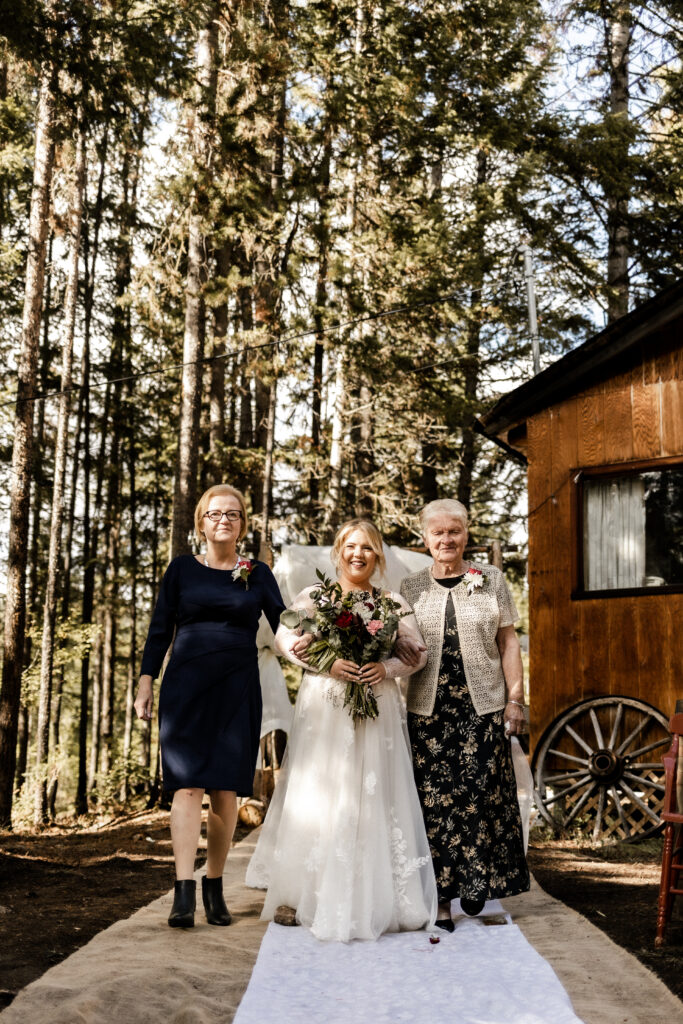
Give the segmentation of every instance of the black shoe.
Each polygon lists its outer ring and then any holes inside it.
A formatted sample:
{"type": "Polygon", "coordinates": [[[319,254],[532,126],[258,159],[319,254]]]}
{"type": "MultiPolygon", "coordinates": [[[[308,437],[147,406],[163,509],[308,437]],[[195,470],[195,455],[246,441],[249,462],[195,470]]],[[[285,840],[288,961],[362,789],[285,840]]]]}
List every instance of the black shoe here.
{"type": "Polygon", "coordinates": [[[455,924],[452,919],[448,918],[449,919],[439,919],[435,921],[435,926],[447,932],[452,933],[455,929],[455,924]]]}
{"type": "Polygon", "coordinates": [[[477,916],[482,910],[486,902],[486,898],[476,898],[460,897],[460,905],[463,912],[464,913],[469,916],[477,916]]]}
{"type": "Polygon", "coordinates": [[[202,876],[202,895],[207,921],[210,925],[229,926],[232,921],[231,915],[224,901],[222,886],[222,876],[211,878],[202,876]]]}
{"type": "Polygon", "coordinates": [[[194,915],[196,904],[196,880],[181,880],[175,882],[173,906],[168,921],[170,927],[190,928],[194,926],[194,915]]]}

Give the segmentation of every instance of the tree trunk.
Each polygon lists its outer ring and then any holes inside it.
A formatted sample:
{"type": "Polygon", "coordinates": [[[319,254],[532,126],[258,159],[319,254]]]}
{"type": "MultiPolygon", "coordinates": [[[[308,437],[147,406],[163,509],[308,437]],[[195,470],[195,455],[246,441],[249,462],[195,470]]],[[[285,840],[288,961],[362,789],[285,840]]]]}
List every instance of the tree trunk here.
{"type": "Polygon", "coordinates": [[[262,499],[262,525],[258,557],[262,561],[272,565],[272,554],[270,548],[270,511],[272,495],[273,461],[277,395],[277,381],[274,376],[269,389],[269,402],[266,427],[265,450],[262,499]]]}
{"type": "MultiPolygon", "coordinates": [[[[156,427],[157,455],[154,465],[154,485],[152,515],[152,564],[151,568],[152,600],[151,615],[159,588],[160,566],[159,552],[160,520],[160,508],[162,489],[162,469],[160,428],[157,421],[156,427]]],[[[139,764],[146,770],[147,790],[150,800],[150,807],[156,801],[152,793],[152,723],[148,721],[140,721],[139,726],[141,733],[139,764]]]]}
{"type": "MultiPolygon", "coordinates": [[[[64,686],[64,675],[61,671],[55,683],[54,692],[51,704],[50,746],[55,756],[59,748],[62,701],[64,686]]],[[[56,801],[58,789],[58,776],[57,767],[54,763],[48,779],[47,800],[47,821],[54,821],[56,813],[56,801]]]]}
{"type": "Polygon", "coordinates": [[[102,697],[101,677],[102,673],[102,650],[103,642],[101,633],[93,647],[91,663],[92,663],[91,706],[90,739],[90,752],[87,779],[87,800],[92,799],[97,785],[100,747],[100,732],[102,697]]]}
{"type": "MultiPolygon", "coordinates": [[[[470,310],[468,327],[466,337],[466,350],[462,365],[463,389],[463,407],[459,458],[460,466],[457,495],[458,500],[469,510],[471,499],[472,483],[476,458],[476,436],[474,425],[477,409],[478,388],[480,373],[481,308],[484,273],[481,267],[477,270],[478,276],[470,295],[470,310]]],[[[482,194],[488,175],[488,160],[486,150],[480,149],[477,154],[477,170],[475,207],[481,207],[484,202],[482,194]]],[[[483,251],[483,227],[478,219],[481,210],[477,210],[477,222],[475,226],[475,238],[473,242],[473,251],[483,251]]]]}
{"type": "Polygon", "coordinates": [[[129,649],[128,674],[126,691],[124,733],[123,738],[123,764],[124,772],[120,796],[124,804],[129,796],[129,777],[131,761],[132,737],[133,732],[135,687],[137,679],[137,567],[138,560],[137,523],[136,476],[135,467],[137,454],[135,440],[135,431],[132,416],[128,420],[130,428],[127,439],[130,494],[130,530],[129,534],[131,591],[130,608],[130,627],[131,635],[129,649]]]}
{"type": "Polygon", "coordinates": [[[607,28],[608,40],[610,91],[610,111],[618,132],[622,133],[619,137],[617,158],[614,162],[616,179],[607,197],[608,211],[607,217],[608,233],[608,322],[628,314],[629,296],[629,265],[630,235],[628,221],[629,193],[628,181],[625,175],[629,152],[627,133],[629,110],[629,66],[631,31],[630,7],[624,4],[615,14],[615,19],[607,28]]]}
{"type": "Polygon", "coordinates": [[[18,715],[17,753],[16,776],[16,793],[19,794],[25,783],[28,759],[28,747],[30,732],[31,718],[28,706],[21,702],[18,715]]]}
{"type": "MultiPolygon", "coordinates": [[[[200,205],[198,180],[192,200],[189,222],[185,299],[186,303],[180,410],[171,538],[171,557],[190,552],[197,484],[197,454],[201,398],[205,308],[203,290],[207,275],[207,244],[205,221],[200,205]]],[[[197,49],[197,67],[198,97],[195,109],[194,145],[195,151],[195,176],[203,179],[210,165],[212,142],[210,122],[215,111],[217,27],[221,6],[219,2],[211,7],[206,25],[200,32],[197,49]]]]}
{"type": "MultiPolygon", "coordinates": [[[[261,517],[261,529],[254,531],[254,552],[260,559],[269,560],[269,531],[276,402],[276,362],[277,350],[274,346],[265,356],[254,379],[256,410],[256,445],[264,451],[263,470],[260,481],[255,483],[252,501],[254,512],[261,517]]],[[[273,216],[274,225],[268,234],[278,236],[282,229],[280,205],[284,167],[287,85],[286,75],[280,67],[272,93],[271,120],[267,142],[271,154],[269,163],[265,169],[264,205],[273,216]]],[[[279,315],[281,292],[277,279],[283,274],[286,255],[278,245],[275,255],[265,256],[265,238],[254,266],[254,312],[255,328],[264,331],[265,340],[276,341],[280,334],[279,315]]],[[[287,36],[289,11],[288,0],[273,0],[271,7],[271,31],[280,49],[274,57],[282,61],[282,51],[287,45],[287,36]]]]}
{"type": "MultiPolygon", "coordinates": [[[[27,627],[25,631],[23,664],[26,669],[30,665],[33,656],[31,631],[34,624],[35,612],[39,604],[39,582],[43,535],[41,524],[45,478],[43,467],[45,463],[45,401],[38,402],[34,440],[34,468],[31,489],[32,504],[27,585],[27,627]]],[[[42,343],[40,347],[40,368],[39,375],[40,391],[48,391],[50,375],[51,351],[49,332],[51,312],[53,233],[50,233],[47,248],[47,258],[42,327],[42,343]]],[[[23,704],[20,706],[17,763],[15,790],[19,794],[25,782],[28,758],[28,749],[34,718],[23,704]]]]}
{"type": "MultiPolygon", "coordinates": [[[[107,522],[106,577],[103,596],[103,634],[101,672],[100,717],[100,769],[102,778],[106,779],[111,769],[113,758],[113,724],[115,697],[116,660],[118,633],[120,542],[120,485],[118,466],[110,487],[107,522]]],[[[118,457],[118,438],[115,451],[118,457]]]]}
{"type": "Polygon", "coordinates": [[[325,508],[323,522],[323,543],[331,543],[341,516],[341,495],[343,456],[343,436],[345,413],[345,374],[343,348],[337,351],[335,380],[330,402],[332,409],[332,423],[329,468],[328,490],[325,499],[325,508]]]}
{"type": "Polygon", "coordinates": [[[437,468],[436,464],[437,452],[437,447],[435,443],[431,441],[423,441],[421,445],[421,495],[424,503],[426,504],[438,498],[437,468]]]}
{"type": "Polygon", "coordinates": [[[29,243],[27,260],[21,348],[18,373],[16,416],[14,430],[10,503],[9,545],[2,680],[0,691],[0,827],[10,827],[16,759],[16,744],[20,699],[26,611],[25,585],[33,446],[34,403],[32,396],[35,390],[37,361],[44,279],[47,228],[49,222],[50,190],[54,157],[55,80],[53,67],[42,66],[35,130],[36,136],[35,159],[29,226],[29,243]]]}
{"type": "MultiPolygon", "coordinates": [[[[40,401],[37,406],[36,425],[34,433],[34,467],[32,475],[32,505],[30,550],[28,568],[28,582],[27,605],[29,627],[33,625],[32,619],[39,604],[40,573],[42,549],[44,534],[41,523],[44,493],[47,484],[45,448],[45,401],[40,401]]],[[[48,392],[51,372],[51,351],[50,336],[53,248],[54,235],[50,233],[47,249],[47,260],[42,323],[42,342],[40,348],[40,356],[39,385],[42,392],[48,392]]],[[[26,634],[24,663],[27,667],[32,656],[30,635],[26,634]]]]}
{"type": "Polygon", "coordinates": [[[48,821],[48,804],[47,783],[50,721],[57,595],[63,517],[72,375],[73,350],[78,292],[80,245],[85,177],[85,128],[79,112],[78,117],[80,123],[77,137],[69,218],[69,259],[64,309],[64,334],[62,346],[62,362],[52,502],[48,566],[43,618],[40,683],[36,740],[36,789],[34,809],[34,824],[39,825],[48,821]]]}
{"type": "MultiPolygon", "coordinates": [[[[229,317],[229,307],[226,295],[214,311],[214,323],[212,353],[213,359],[210,370],[209,445],[210,449],[209,470],[210,485],[222,481],[224,474],[224,447],[226,439],[226,418],[225,414],[226,396],[225,382],[226,366],[225,358],[229,317]]],[[[217,250],[216,257],[217,268],[223,290],[231,265],[232,248],[227,242],[217,250]]]]}
{"type": "MultiPolygon", "coordinates": [[[[85,285],[84,290],[84,332],[82,366],[83,398],[83,554],[84,574],[81,613],[81,622],[86,625],[91,623],[94,602],[95,564],[97,541],[92,533],[90,508],[91,466],[90,444],[91,440],[90,377],[90,338],[94,301],[94,286],[103,208],[103,191],[108,143],[108,132],[105,128],[100,149],[100,160],[98,184],[93,215],[93,233],[92,254],[88,260],[89,232],[84,232],[85,285]]],[[[90,692],[90,655],[87,651],[81,661],[80,699],[79,708],[77,788],[75,800],[75,812],[80,815],[87,813],[88,775],[87,746],[88,724],[88,708],[90,692]]],[[[109,387],[107,387],[101,451],[97,469],[97,485],[96,508],[100,509],[104,462],[104,440],[106,436],[109,399],[109,387]]]]}
{"type": "MultiPolygon", "coordinates": [[[[268,517],[264,504],[265,486],[264,482],[266,450],[268,442],[268,425],[273,383],[265,384],[262,375],[263,371],[259,370],[254,376],[254,391],[256,420],[255,424],[254,439],[255,446],[263,452],[264,470],[255,474],[252,493],[252,510],[255,518],[259,525],[253,528],[253,551],[255,556],[260,558],[263,542],[263,520],[268,517]]],[[[255,326],[265,326],[267,319],[267,313],[264,308],[260,309],[256,308],[255,326]],[[260,313],[262,320],[258,321],[260,313]]]]}
{"type": "MultiPolygon", "coordinates": [[[[108,465],[108,483],[106,524],[107,546],[104,569],[103,610],[104,635],[103,639],[100,708],[100,767],[104,779],[109,775],[113,761],[113,746],[117,644],[118,636],[120,544],[121,532],[121,449],[125,423],[131,424],[123,396],[123,383],[114,381],[113,387],[111,444],[108,465]]],[[[126,300],[131,285],[133,236],[137,214],[137,190],[141,151],[143,143],[142,128],[137,134],[129,124],[126,133],[121,174],[122,200],[118,211],[119,233],[116,246],[116,262],[114,278],[115,303],[112,327],[112,351],[110,365],[114,378],[120,378],[130,366],[131,338],[130,306],[126,300]]]]}
{"type": "MultiPolygon", "coordinates": [[[[316,299],[314,311],[314,323],[316,331],[313,356],[313,373],[311,403],[311,450],[312,464],[309,476],[309,499],[310,503],[309,518],[311,522],[315,522],[320,512],[320,493],[319,478],[321,462],[322,407],[323,374],[325,345],[324,338],[324,311],[327,305],[330,238],[329,209],[330,203],[330,171],[332,140],[329,122],[326,128],[319,189],[318,244],[318,269],[316,283],[316,299]]],[[[311,541],[315,543],[315,535],[310,533],[311,541]]]]}
{"type": "MultiPolygon", "coordinates": [[[[239,376],[240,408],[238,442],[238,447],[242,449],[249,449],[254,445],[251,383],[246,370],[247,358],[245,353],[240,359],[239,376]]],[[[254,326],[250,287],[241,286],[238,295],[242,328],[244,332],[251,332],[254,326]]]]}

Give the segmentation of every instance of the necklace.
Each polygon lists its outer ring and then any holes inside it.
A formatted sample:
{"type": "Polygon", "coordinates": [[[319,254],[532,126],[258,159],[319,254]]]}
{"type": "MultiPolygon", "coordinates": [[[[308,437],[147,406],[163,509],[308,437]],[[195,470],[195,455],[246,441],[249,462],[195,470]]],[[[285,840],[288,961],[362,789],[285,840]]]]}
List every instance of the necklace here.
{"type": "MultiPolygon", "coordinates": [[[[235,569],[239,565],[240,559],[238,555],[234,566],[230,567],[226,570],[221,571],[230,571],[235,569]]],[[[208,561],[206,554],[205,554],[203,559],[205,566],[211,568],[208,561]]]]}

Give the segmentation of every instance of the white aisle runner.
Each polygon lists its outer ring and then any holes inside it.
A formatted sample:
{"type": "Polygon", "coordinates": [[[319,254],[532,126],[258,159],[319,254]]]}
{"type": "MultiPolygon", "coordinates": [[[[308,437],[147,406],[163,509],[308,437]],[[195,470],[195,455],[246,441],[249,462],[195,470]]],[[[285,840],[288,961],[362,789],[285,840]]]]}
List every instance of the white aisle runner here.
{"type": "Polygon", "coordinates": [[[481,919],[460,919],[451,935],[435,928],[440,943],[431,945],[428,932],[386,934],[376,942],[318,942],[305,927],[291,928],[270,924],[262,943],[249,985],[232,1024],[263,1024],[264,1020],[277,1019],[278,1024],[309,1024],[317,1019],[329,1024],[433,1024],[438,1020],[454,1024],[580,1024],[567,995],[550,966],[537,953],[509,918],[506,925],[485,925],[481,919]]]}

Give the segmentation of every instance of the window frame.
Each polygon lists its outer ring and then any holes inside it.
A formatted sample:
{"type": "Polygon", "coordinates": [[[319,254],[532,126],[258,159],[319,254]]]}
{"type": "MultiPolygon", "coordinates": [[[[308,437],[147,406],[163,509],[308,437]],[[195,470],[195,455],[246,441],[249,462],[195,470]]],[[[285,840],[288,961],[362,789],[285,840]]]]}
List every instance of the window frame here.
{"type": "Polygon", "coordinates": [[[635,461],[625,463],[613,463],[572,469],[571,478],[573,483],[572,518],[572,535],[575,539],[574,548],[571,600],[577,601],[611,598],[654,596],[683,593],[683,584],[668,584],[656,587],[637,587],[617,589],[585,590],[584,577],[584,481],[596,478],[605,479],[638,475],[643,472],[678,467],[683,471],[683,456],[673,456],[635,461]]]}

